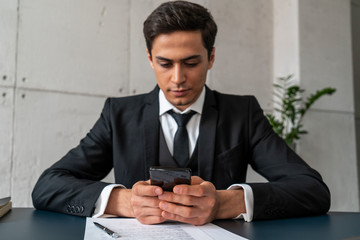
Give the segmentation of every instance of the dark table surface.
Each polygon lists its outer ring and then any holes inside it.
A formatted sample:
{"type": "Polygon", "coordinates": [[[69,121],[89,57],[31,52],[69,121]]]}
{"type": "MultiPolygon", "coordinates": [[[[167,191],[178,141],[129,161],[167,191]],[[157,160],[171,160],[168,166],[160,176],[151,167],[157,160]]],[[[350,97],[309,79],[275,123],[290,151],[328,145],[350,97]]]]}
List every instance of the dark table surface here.
{"type": "MultiPolygon", "coordinates": [[[[360,213],[338,212],[331,212],[326,215],[310,217],[263,221],[255,221],[248,224],[242,220],[220,220],[214,221],[215,224],[241,236],[251,239],[274,239],[278,240],[285,239],[289,239],[293,240],[298,239],[327,239],[325,240],[338,239],[351,240],[360,239],[360,213]]],[[[41,211],[30,208],[14,208],[0,220],[0,240],[15,240],[19,239],[28,240],[55,240],[59,239],[74,240],[80,240],[84,238],[85,222],[85,218],[45,211],[41,211]]]]}

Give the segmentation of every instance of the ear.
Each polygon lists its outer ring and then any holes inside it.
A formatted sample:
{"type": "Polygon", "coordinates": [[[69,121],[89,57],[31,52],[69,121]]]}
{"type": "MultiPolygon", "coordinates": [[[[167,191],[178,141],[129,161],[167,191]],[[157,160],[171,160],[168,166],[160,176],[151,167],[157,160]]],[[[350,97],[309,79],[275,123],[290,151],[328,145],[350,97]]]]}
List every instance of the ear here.
{"type": "Polygon", "coordinates": [[[154,69],[153,61],[152,60],[152,55],[151,57],[150,53],[148,49],[146,49],[148,61],[149,61],[151,67],[154,69]]]}
{"type": "Polygon", "coordinates": [[[213,47],[210,55],[209,62],[208,70],[210,70],[212,67],[214,63],[215,59],[215,47],[213,47]]]}

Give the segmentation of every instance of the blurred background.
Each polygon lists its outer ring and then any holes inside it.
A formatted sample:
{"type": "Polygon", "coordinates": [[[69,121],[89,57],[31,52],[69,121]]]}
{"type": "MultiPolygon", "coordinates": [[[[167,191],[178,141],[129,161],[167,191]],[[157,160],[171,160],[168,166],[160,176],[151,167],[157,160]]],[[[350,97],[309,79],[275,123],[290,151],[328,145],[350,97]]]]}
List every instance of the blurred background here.
{"type": "MultiPolygon", "coordinates": [[[[145,43],[142,33],[142,24],[151,11],[164,1],[152,0],[0,0],[0,198],[11,195],[14,207],[32,207],[31,192],[39,176],[45,169],[58,160],[71,148],[78,144],[99,117],[106,98],[124,96],[147,92],[155,87],[156,79],[147,61],[145,43]]],[[[193,1],[205,6],[212,12],[219,29],[215,45],[216,49],[215,65],[208,75],[208,86],[221,92],[256,96],[264,110],[270,113],[273,109],[273,83],[275,79],[294,73],[294,80],[306,90],[304,97],[320,88],[333,87],[337,89],[334,95],[324,97],[317,102],[304,119],[305,128],[310,132],[298,142],[298,151],[305,161],[321,173],[332,194],[332,211],[359,211],[360,131],[360,0],[199,0],[193,1]]],[[[248,181],[262,181],[262,178],[249,169],[248,181]]],[[[106,181],[114,181],[111,174],[106,181]]]]}

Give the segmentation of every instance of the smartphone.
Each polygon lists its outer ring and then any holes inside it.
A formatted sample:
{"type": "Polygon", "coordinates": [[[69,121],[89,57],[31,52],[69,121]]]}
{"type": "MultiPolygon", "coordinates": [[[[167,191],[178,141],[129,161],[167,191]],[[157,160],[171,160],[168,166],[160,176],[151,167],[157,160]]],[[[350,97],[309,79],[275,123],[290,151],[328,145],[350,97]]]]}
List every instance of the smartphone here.
{"type": "Polygon", "coordinates": [[[154,166],[149,168],[151,185],[156,185],[161,187],[165,191],[172,191],[174,186],[177,185],[182,184],[186,184],[190,185],[191,183],[191,170],[192,169],[188,168],[165,167],[154,166]]]}

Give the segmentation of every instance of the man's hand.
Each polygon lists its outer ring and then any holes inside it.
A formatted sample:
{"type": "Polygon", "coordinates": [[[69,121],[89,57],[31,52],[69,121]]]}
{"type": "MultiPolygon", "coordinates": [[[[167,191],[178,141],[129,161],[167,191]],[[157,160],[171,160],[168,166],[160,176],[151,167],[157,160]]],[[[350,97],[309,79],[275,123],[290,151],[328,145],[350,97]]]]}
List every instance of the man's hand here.
{"type": "Polygon", "coordinates": [[[201,225],[210,222],[214,219],[218,209],[218,203],[216,190],[213,184],[205,181],[198,177],[191,177],[191,185],[178,185],[173,188],[173,192],[165,192],[158,197],[161,201],[159,205],[160,209],[163,210],[162,215],[165,219],[168,219],[195,225],[201,225]]]}
{"type": "Polygon", "coordinates": [[[158,197],[161,201],[159,205],[160,209],[163,210],[162,215],[164,218],[181,222],[188,223],[195,225],[202,225],[210,222],[216,219],[220,219],[233,218],[237,216],[241,213],[246,213],[243,190],[216,190],[214,185],[211,183],[203,180],[199,177],[193,176],[191,180],[193,184],[189,185],[178,185],[174,187],[173,192],[165,192],[158,197]]]}
{"type": "Polygon", "coordinates": [[[161,187],[149,185],[149,181],[140,181],[135,183],[132,189],[114,188],[111,193],[107,206],[105,213],[119,216],[124,217],[136,217],[141,223],[146,224],[155,224],[160,223],[165,221],[166,219],[161,216],[162,210],[159,209],[159,205],[160,201],[157,197],[163,193],[163,191],[161,187]]]}
{"type": "Polygon", "coordinates": [[[162,210],[160,210],[159,205],[160,201],[158,196],[164,193],[161,187],[150,185],[150,180],[147,181],[142,181],[138,182],[134,185],[132,189],[131,204],[133,211],[134,215],[141,223],[146,224],[155,224],[164,222],[166,219],[161,216],[162,210]]]}
{"type": "Polygon", "coordinates": [[[169,192],[163,191],[160,187],[150,185],[150,181],[140,181],[135,184],[132,189],[115,188],[111,193],[105,213],[111,214],[124,217],[136,217],[142,224],[154,224],[161,223],[167,220],[167,219],[196,225],[202,225],[210,222],[216,219],[227,219],[236,217],[241,213],[246,213],[244,194],[243,190],[216,190],[213,184],[203,180],[199,177],[193,176],[191,179],[191,185],[178,185],[174,187],[173,192],[169,192]]]}

